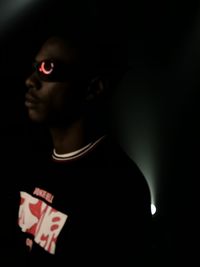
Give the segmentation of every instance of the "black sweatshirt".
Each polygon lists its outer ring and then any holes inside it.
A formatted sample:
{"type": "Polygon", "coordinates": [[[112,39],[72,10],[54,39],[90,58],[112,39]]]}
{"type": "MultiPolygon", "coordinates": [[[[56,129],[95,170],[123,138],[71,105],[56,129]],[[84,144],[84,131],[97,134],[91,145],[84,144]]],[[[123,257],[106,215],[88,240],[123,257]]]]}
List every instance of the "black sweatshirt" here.
{"type": "Polygon", "coordinates": [[[4,233],[5,243],[4,249],[2,250],[7,262],[4,266],[15,264],[22,266],[49,266],[53,264],[67,266],[113,266],[117,264],[123,266],[142,266],[143,262],[148,262],[151,249],[151,231],[150,192],[147,183],[143,175],[136,165],[127,155],[118,144],[107,137],[103,137],[77,153],[60,157],[55,154],[48,159],[31,160],[26,166],[22,163],[17,165],[17,169],[22,175],[16,174],[18,178],[17,186],[13,190],[9,199],[10,207],[7,216],[11,221],[6,226],[9,230],[9,234],[4,233]]]}

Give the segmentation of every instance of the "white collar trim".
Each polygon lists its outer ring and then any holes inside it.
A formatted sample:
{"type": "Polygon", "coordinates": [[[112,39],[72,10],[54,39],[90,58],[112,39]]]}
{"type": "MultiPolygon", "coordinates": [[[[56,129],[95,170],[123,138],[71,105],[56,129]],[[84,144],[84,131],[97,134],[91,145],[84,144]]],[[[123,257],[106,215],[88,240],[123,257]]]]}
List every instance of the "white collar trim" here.
{"type": "Polygon", "coordinates": [[[68,153],[63,154],[59,154],[55,151],[55,147],[53,150],[52,158],[57,161],[64,161],[78,158],[78,157],[82,156],[92,149],[95,145],[99,143],[103,138],[104,140],[105,135],[101,137],[95,141],[90,143],[78,150],[68,153]]]}

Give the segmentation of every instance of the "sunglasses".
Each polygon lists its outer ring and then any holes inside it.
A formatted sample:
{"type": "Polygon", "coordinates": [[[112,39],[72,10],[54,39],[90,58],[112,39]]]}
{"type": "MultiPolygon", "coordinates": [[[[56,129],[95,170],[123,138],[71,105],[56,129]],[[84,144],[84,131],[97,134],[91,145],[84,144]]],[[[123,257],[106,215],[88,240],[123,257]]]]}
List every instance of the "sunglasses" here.
{"type": "Polygon", "coordinates": [[[42,61],[33,63],[33,67],[35,72],[41,81],[54,82],[63,82],[77,79],[81,77],[80,72],[80,67],[76,65],[70,65],[60,61],[54,60],[44,60],[42,61]]]}

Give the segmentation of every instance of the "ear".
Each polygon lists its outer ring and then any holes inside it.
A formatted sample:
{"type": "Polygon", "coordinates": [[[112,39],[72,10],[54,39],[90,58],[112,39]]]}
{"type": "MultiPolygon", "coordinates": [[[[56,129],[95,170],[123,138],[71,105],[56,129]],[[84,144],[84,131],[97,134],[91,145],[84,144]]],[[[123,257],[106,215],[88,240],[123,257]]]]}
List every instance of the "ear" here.
{"type": "Polygon", "coordinates": [[[104,82],[101,77],[98,76],[91,80],[89,85],[87,89],[86,96],[86,101],[89,102],[94,100],[103,94],[104,90],[105,90],[105,86],[104,82]]]}

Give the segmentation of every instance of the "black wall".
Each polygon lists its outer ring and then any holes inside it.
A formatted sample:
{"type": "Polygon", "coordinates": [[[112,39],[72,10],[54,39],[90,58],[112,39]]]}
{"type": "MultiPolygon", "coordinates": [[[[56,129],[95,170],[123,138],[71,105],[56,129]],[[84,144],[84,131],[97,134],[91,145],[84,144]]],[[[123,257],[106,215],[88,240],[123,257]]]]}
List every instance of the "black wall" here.
{"type": "MultiPolygon", "coordinates": [[[[38,131],[35,135],[23,130],[30,127],[23,104],[25,90],[24,81],[30,70],[29,68],[41,41],[46,32],[47,23],[55,24],[64,16],[67,27],[76,28],[80,25],[93,31],[100,30],[103,38],[110,38],[123,44],[123,48],[129,56],[129,63],[133,67],[120,86],[113,104],[114,113],[113,118],[114,126],[122,143],[132,158],[138,163],[145,174],[156,200],[157,213],[154,218],[155,234],[155,262],[160,266],[178,266],[187,261],[191,264],[197,258],[195,242],[198,235],[197,225],[198,205],[199,201],[197,185],[199,177],[198,167],[199,149],[199,134],[198,130],[199,118],[199,79],[198,75],[199,67],[199,6],[198,1],[192,1],[185,3],[181,1],[139,1],[135,3],[131,1],[122,1],[118,3],[109,1],[72,1],[45,1],[20,12],[15,17],[9,16],[0,32],[1,43],[0,48],[0,77],[1,81],[0,102],[0,126],[1,136],[6,148],[14,145],[14,140],[20,140],[29,139],[35,142],[41,141],[38,131]]],[[[5,4],[1,0],[0,8],[5,4]]]]}

